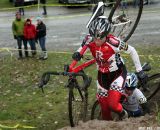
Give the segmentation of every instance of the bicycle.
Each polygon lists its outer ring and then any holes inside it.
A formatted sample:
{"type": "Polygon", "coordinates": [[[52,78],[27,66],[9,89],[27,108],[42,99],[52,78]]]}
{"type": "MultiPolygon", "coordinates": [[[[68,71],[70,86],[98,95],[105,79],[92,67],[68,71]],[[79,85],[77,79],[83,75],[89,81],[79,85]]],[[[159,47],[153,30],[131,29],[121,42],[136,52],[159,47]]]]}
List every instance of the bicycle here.
{"type": "MultiPolygon", "coordinates": [[[[155,73],[157,74],[153,74],[148,77],[148,81],[147,82],[145,85],[141,84],[141,83],[139,80],[138,84],[137,88],[141,89],[141,90],[147,99],[147,101],[152,101],[153,97],[157,94],[160,89],[160,73],[155,73]]],[[[93,105],[92,107],[91,114],[91,120],[95,119],[99,119],[100,121],[101,117],[101,110],[99,105],[98,100],[96,100],[93,105]]],[[[151,70],[151,68],[149,64],[147,63],[145,64],[144,64],[142,68],[144,70],[142,71],[147,71],[151,70]]]]}
{"type": "Polygon", "coordinates": [[[57,71],[47,72],[43,73],[39,84],[39,88],[41,88],[43,93],[44,93],[43,87],[47,84],[50,78],[50,75],[59,75],[68,76],[69,79],[68,80],[67,85],[64,85],[69,89],[68,96],[68,107],[69,119],[71,127],[78,125],[79,120],[81,120],[85,121],[86,120],[88,101],[88,87],[90,86],[92,78],[86,75],[84,71],[82,70],[87,67],[88,67],[94,63],[95,63],[95,60],[93,59],[90,60],[76,67],[75,66],[77,62],[78,61],[73,60],[73,62],[69,65],[64,65],[64,72],[55,72],[57,71]],[[77,78],[78,76],[82,77],[83,83],[81,87],[79,84],[77,78]]]}
{"type": "MultiPolygon", "coordinates": [[[[138,4],[136,5],[134,5],[134,0],[116,0],[113,2],[108,1],[110,0],[103,0],[103,3],[102,0],[93,0],[91,1],[92,5],[94,5],[98,3],[98,5],[96,5],[93,10],[95,11],[96,10],[95,8],[100,8],[99,16],[105,13],[106,16],[108,16],[108,19],[112,25],[112,28],[111,33],[115,36],[121,38],[124,42],[128,41],[130,37],[131,37],[135,30],[140,20],[143,8],[143,0],[138,0],[138,4]],[[105,8],[107,11],[104,12],[105,8]],[[125,3],[127,5],[122,5],[125,3]]],[[[97,17],[96,15],[95,17],[97,17]]],[[[94,17],[93,19],[95,19],[94,17]]],[[[88,25],[87,26],[88,28],[88,25]]]]}

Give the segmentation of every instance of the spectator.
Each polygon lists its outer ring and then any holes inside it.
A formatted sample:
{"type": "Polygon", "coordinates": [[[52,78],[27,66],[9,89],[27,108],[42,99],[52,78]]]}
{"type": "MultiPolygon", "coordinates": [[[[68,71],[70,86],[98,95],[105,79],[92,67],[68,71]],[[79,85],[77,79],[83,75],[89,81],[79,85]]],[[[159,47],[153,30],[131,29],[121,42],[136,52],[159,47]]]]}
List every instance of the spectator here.
{"type": "Polygon", "coordinates": [[[46,15],[47,15],[46,5],[44,4],[46,4],[46,0],[40,0],[40,3],[43,4],[43,13],[41,14],[46,15]]]}
{"type": "Polygon", "coordinates": [[[31,49],[33,58],[36,54],[36,47],[35,42],[36,34],[36,30],[35,25],[33,25],[30,19],[27,19],[25,23],[24,30],[24,38],[29,42],[31,49]]]}
{"type": "Polygon", "coordinates": [[[42,50],[42,52],[40,56],[40,59],[44,60],[48,58],[45,45],[46,41],[46,26],[43,22],[41,18],[42,17],[37,17],[37,25],[36,29],[37,33],[37,39],[39,42],[40,46],[42,50]]]}
{"type": "Polygon", "coordinates": [[[16,0],[15,3],[16,7],[19,7],[19,12],[22,14],[20,15],[24,15],[24,7],[23,9],[24,4],[24,0],[16,0]]]}
{"type": "Polygon", "coordinates": [[[19,58],[20,60],[23,56],[22,51],[22,40],[23,42],[23,43],[25,51],[25,56],[28,57],[27,44],[26,40],[24,38],[24,32],[23,34],[24,26],[24,21],[21,17],[21,13],[19,12],[17,12],[15,16],[16,16],[16,19],[13,21],[12,26],[12,30],[14,37],[14,39],[18,40],[17,41],[18,47],[19,51],[18,49],[19,53],[19,58]]]}

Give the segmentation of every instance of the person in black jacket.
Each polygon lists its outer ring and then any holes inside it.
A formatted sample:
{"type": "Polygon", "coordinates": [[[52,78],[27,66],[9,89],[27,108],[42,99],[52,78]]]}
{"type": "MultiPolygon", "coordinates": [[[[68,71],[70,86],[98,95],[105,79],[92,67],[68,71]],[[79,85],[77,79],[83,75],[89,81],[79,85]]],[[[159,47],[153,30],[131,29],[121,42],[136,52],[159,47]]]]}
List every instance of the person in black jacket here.
{"type": "Polygon", "coordinates": [[[46,4],[46,0],[40,0],[40,3],[43,4],[43,11],[45,11],[41,14],[46,15],[47,15],[46,5],[44,4],[46,4]]]}
{"type": "Polygon", "coordinates": [[[42,17],[37,17],[37,25],[36,29],[37,33],[37,39],[39,42],[40,46],[42,50],[42,54],[40,55],[40,59],[44,60],[48,58],[47,51],[45,46],[46,42],[46,26],[43,22],[41,18],[42,17]]]}

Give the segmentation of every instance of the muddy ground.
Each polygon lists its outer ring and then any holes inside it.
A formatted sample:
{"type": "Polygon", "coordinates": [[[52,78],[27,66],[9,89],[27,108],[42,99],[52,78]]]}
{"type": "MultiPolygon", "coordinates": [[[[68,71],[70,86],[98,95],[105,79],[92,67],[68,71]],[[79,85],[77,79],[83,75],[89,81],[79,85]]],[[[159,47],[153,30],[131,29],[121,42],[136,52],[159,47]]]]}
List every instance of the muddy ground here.
{"type": "Polygon", "coordinates": [[[146,130],[148,126],[148,128],[154,128],[156,130],[160,129],[159,124],[158,126],[157,122],[153,116],[147,115],[142,117],[136,118],[132,118],[126,119],[122,121],[117,122],[113,121],[103,121],[95,120],[89,121],[85,123],[80,122],[79,126],[78,126],[74,128],[69,127],[65,127],[61,129],[58,130],[146,130]],[[146,129],[141,129],[144,128],[146,129]]]}

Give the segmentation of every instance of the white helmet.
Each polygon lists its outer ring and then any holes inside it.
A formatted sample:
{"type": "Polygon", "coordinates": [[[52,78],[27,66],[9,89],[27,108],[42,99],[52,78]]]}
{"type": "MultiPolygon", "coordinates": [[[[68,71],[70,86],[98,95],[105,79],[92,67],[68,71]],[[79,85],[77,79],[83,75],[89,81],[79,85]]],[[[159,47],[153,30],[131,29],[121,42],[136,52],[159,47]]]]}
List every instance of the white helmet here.
{"type": "Polygon", "coordinates": [[[132,73],[128,73],[126,79],[125,84],[125,88],[134,90],[137,86],[138,82],[138,78],[137,78],[136,74],[132,73]]]}

